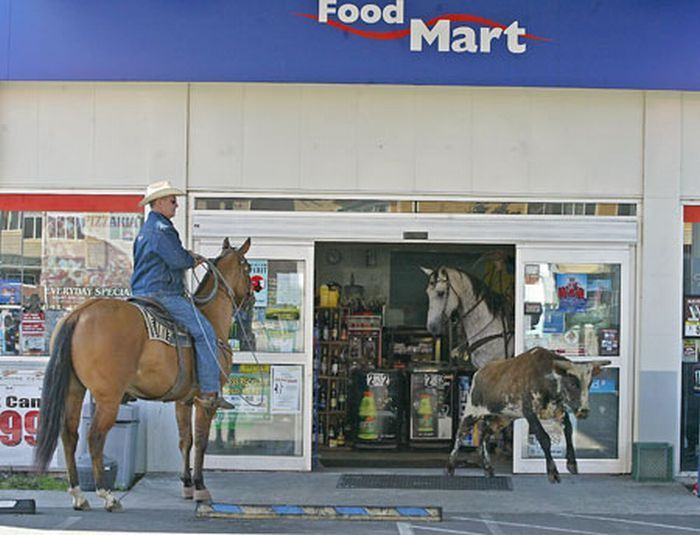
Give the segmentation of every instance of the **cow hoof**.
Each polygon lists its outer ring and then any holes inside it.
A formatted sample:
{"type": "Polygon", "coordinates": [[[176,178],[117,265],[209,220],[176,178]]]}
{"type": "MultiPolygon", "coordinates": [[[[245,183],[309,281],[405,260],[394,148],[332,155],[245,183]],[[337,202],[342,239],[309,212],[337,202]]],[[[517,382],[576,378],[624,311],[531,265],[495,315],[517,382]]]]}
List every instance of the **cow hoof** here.
{"type": "Polygon", "coordinates": [[[553,472],[548,474],[548,478],[551,484],[552,483],[553,484],[560,483],[561,480],[559,475],[557,472],[553,472]]]}
{"type": "Polygon", "coordinates": [[[567,469],[569,473],[574,475],[578,474],[578,471],[577,464],[574,460],[574,462],[567,462],[567,469]]]}
{"type": "Polygon", "coordinates": [[[454,476],[455,472],[455,467],[453,466],[446,466],[444,471],[445,475],[450,477],[454,476]]]}
{"type": "Polygon", "coordinates": [[[192,486],[183,486],[181,490],[181,494],[183,499],[189,500],[193,499],[194,493],[194,487],[192,486]]]}

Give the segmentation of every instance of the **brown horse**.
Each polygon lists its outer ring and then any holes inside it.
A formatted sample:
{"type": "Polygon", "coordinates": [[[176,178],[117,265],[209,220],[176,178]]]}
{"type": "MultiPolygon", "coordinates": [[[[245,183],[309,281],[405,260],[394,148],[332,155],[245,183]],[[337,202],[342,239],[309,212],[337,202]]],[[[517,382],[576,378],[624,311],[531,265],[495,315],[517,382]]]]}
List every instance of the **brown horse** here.
{"type": "MultiPolygon", "coordinates": [[[[35,461],[38,469],[45,470],[53,455],[60,431],[63,444],[73,506],[76,510],[89,510],[89,503],[80,491],[75,457],[81,408],[86,389],[91,391],[97,407],[89,431],[88,441],[97,495],[102,498],[108,511],[120,511],[121,504],[106,487],[103,470],[103,448],[107,433],[115,422],[121,400],[127,393],[143,399],[159,399],[176,402],[176,414],[179,433],[179,445],[184,465],[182,476],[184,498],[206,503],[212,499],[204,484],[202,468],[212,418],[216,412],[196,402],[197,386],[195,381],[192,348],[185,348],[185,380],[178,380],[178,357],[175,349],[161,342],[149,340],[143,317],[136,307],[125,301],[109,299],[91,299],[66,316],[57,326],[51,339],[51,356],[44,380],[35,461]],[[192,405],[196,405],[194,426],[195,446],[194,480],[190,468],[190,453],[192,445],[192,405]]],[[[250,247],[250,238],[237,250],[231,247],[227,238],[219,256],[210,266],[210,270],[195,294],[195,301],[207,301],[199,307],[210,321],[219,340],[227,340],[235,308],[240,308],[251,298],[250,267],[244,256],[250,247]]],[[[218,353],[221,367],[228,377],[232,361],[230,351],[223,350],[218,353]]],[[[221,374],[222,385],[227,378],[221,374]]]]}

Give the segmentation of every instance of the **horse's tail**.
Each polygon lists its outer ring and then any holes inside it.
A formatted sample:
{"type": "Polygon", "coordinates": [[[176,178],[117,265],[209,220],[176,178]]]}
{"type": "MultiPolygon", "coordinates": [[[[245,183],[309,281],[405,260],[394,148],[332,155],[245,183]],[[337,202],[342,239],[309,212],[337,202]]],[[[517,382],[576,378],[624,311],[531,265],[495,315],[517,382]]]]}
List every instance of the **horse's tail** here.
{"type": "Polygon", "coordinates": [[[38,435],[34,455],[34,465],[40,471],[45,471],[54,453],[63,422],[66,398],[73,368],[71,351],[72,339],[78,318],[78,314],[73,314],[60,324],[52,339],[50,360],[46,369],[42,390],[38,435]]]}

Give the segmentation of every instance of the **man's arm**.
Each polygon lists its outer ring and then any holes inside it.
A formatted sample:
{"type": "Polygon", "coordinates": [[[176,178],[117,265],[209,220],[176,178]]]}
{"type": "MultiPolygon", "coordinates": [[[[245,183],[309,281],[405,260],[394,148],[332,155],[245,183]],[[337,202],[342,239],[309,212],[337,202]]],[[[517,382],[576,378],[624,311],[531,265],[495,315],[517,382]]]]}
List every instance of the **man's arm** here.
{"type": "Polygon", "coordinates": [[[178,235],[174,228],[159,228],[155,247],[155,251],[171,269],[186,269],[195,267],[195,257],[190,252],[183,248],[178,235]]]}

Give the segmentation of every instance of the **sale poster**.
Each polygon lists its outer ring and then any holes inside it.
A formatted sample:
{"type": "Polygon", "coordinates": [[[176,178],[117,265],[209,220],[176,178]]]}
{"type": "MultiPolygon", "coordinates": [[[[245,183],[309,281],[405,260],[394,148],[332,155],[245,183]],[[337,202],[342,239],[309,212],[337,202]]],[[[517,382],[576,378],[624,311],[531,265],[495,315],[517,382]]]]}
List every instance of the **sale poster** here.
{"type": "Polygon", "coordinates": [[[3,465],[8,465],[14,468],[33,467],[33,450],[36,443],[36,437],[42,384],[44,374],[43,370],[20,370],[9,368],[0,368],[0,458],[3,465]]]}

